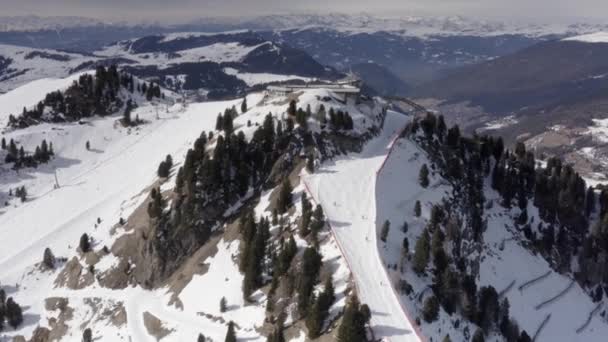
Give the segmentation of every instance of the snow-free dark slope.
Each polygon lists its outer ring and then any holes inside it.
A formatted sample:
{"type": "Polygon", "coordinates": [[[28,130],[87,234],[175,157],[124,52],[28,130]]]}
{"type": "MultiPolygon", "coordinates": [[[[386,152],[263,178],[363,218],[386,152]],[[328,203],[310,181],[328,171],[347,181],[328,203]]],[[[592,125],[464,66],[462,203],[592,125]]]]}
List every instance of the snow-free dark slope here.
{"type": "Polygon", "coordinates": [[[348,70],[364,81],[366,86],[372,89],[378,94],[386,96],[402,96],[408,93],[411,87],[409,85],[386,68],[375,63],[369,62],[368,63],[364,63],[352,65],[348,70]]]}
{"type": "Polygon", "coordinates": [[[261,33],[270,39],[281,41],[306,51],[324,64],[340,69],[347,69],[353,65],[370,62],[383,66],[408,83],[421,83],[444,76],[446,70],[488,60],[495,57],[505,55],[534,44],[543,39],[514,34],[505,34],[493,36],[476,36],[475,33],[419,37],[407,31],[356,31],[342,31],[330,28],[313,27],[309,28],[266,32],[261,33]]]}
{"type": "Polygon", "coordinates": [[[469,101],[474,105],[479,105],[489,112],[498,113],[508,113],[528,107],[545,107],[584,99],[603,92],[606,88],[608,83],[603,77],[608,71],[608,44],[602,43],[592,44],[578,41],[556,40],[557,41],[544,42],[506,56],[463,68],[453,72],[448,76],[419,87],[414,94],[420,97],[431,97],[455,102],[462,101],[469,101]]]}

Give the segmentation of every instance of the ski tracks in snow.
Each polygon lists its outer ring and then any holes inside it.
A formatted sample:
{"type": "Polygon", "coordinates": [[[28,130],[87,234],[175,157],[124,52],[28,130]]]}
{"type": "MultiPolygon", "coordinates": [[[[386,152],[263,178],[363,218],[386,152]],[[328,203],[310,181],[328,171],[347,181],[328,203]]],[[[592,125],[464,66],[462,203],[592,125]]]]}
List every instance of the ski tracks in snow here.
{"type": "Polygon", "coordinates": [[[368,142],[361,153],[343,158],[327,164],[316,173],[307,177],[304,181],[309,192],[313,190],[312,197],[322,204],[335,237],[350,267],[361,302],[366,303],[372,311],[372,328],[377,338],[386,338],[392,341],[425,341],[410,318],[395,291],[378,251],[376,221],[376,193],[375,189],[377,173],[381,168],[388,157],[395,141],[410,118],[402,114],[388,111],[382,134],[368,142]]]}

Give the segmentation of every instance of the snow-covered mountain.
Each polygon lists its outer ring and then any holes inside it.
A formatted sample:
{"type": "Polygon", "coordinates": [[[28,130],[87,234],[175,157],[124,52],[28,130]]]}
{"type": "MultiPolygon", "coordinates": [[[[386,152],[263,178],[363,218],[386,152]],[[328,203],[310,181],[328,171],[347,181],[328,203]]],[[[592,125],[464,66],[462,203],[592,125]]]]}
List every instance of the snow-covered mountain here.
{"type": "Polygon", "coordinates": [[[28,82],[41,78],[57,78],[66,77],[73,73],[92,69],[97,65],[121,64],[129,72],[140,77],[159,82],[165,86],[177,91],[185,90],[209,98],[231,97],[241,94],[248,90],[264,84],[293,80],[308,81],[315,79],[332,79],[340,76],[337,72],[318,63],[305,52],[264,38],[250,31],[235,31],[215,34],[195,32],[184,32],[151,36],[114,43],[92,53],[85,54],[52,50],[37,49],[7,45],[0,45],[0,92],[6,92],[28,82]]]}
{"type": "MultiPolygon", "coordinates": [[[[124,126],[122,110],[111,116],[95,117],[76,123],[44,123],[26,128],[6,130],[1,137],[24,147],[28,154],[44,139],[54,146],[54,158],[36,168],[12,170],[9,164],[2,164],[0,194],[5,205],[0,216],[2,251],[0,255],[0,288],[23,308],[23,320],[16,329],[4,329],[0,334],[8,339],[18,335],[80,342],[85,328],[91,329],[94,338],[151,341],[161,338],[168,341],[195,340],[200,333],[214,340],[224,339],[229,321],[235,322],[237,337],[263,341],[282,311],[285,334],[298,341],[305,340],[304,320],[292,296],[286,296],[287,275],[281,279],[275,295],[267,293],[274,263],[265,260],[263,286],[248,298],[243,296],[244,275],[238,270],[244,243],[239,236],[239,218],[251,208],[257,221],[266,216],[270,225],[267,248],[281,252],[291,237],[295,239],[292,274],[302,267],[304,251],[315,250],[322,259],[314,279],[316,293],[320,295],[324,283],[331,282],[335,292],[323,320],[328,323],[320,328],[322,335],[333,336],[347,300],[355,286],[348,265],[328,227],[319,221],[316,209],[311,225],[316,224],[314,236],[301,233],[305,187],[298,179],[306,154],[314,152],[305,149],[298,131],[287,128],[277,136],[277,148],[289,150],[272,170],[274,181],[264,179],[262,188],[256,182],[236,201],[222,207],[207,242],[196,242],[192,250],[177,250],[179,264],[148,274],[161,263],[156,252],[136,247],[147,246],[148,235],[151,243],[162,237],[155,235],[157,220],[149,216],[150,187],[157,187],[167,199],[166,215],[175,211],[174,189],[193,150],[199,151],[202,135],[208,140],[206,148],[213,150],[227,133],[216,130],[218,111],[234,115],[233,128],[247,140],[257,140],[269,119],[286,127],[287,107],[284,96],[256,93],[246,96],[248,106],[242,106],[243,99],[222,102],[180,103],[181,99],[164,89],[165,99],[152,101],[138,97],[131,115],[142,122],[135,126],[124,126]],[[289,172],[294,176],[292,200],[287,203],[289,211],[270,223],[276,213],[278,188],[285,182],[281,172],[289,172]],[[157,178],[157,166],[171,154],[174,163],[168,178],[157,178]],[[24,201],[11,194],[22,187],[28,190],[24,201]],[[43,261],[43,251],[48,247],[54,256],[48,264],[43,261]],[[83,233],[91,246],[83,250],[83,233]],[[246,110],[237,114],[230,110],[235,107],[246,110]],[[272,295],[275,310],[268,304],[272,295]],[[27,236],[27,243],[19,243],[23,236],[27,236]]],[[[298,106],[316,110],[322,105],[330,110],[333,124],[334,109],[342,116],[346,110],[353,126],[351,130],[337,129],[335,143],[328,140],[319,148],[323,156],[334,156],[344,149],[352,149],[378,131],[385,103],[369,99],[362,103],[344,102],[329,89],[312,89],[299,94],[298,106]]],[[[67,89],[79,75],[59,80],[40,80],[0,96],[0,107],[5,108],[31,107],[43,99],[47,91],[67,89]],[[24,93],[37,95],[24,99],[24,93]]],[[[308,127],[311,133],[328,135],[328,128],[321,128],[317,119],[310,117],[308,127]]],[[[176,242],[186,246],[186,234],[176,242]]],[[[175,242],[174,238],[164,238],[167,244],[175,242]]],[[[269,172],[268,165],[258,171],[269,172]]]]}
{"type": "MultiPolygon", "coordinates": [[[[512,150],[503,138],[464,134],[439,112],[431,113],[403,99],[374,97],[368,88],[329,82],[339,74],[315,61],[308,53],[344,49],[335,61],[344,61],[347,50],[364,41],[394,49],[395,59],[407,44],[423,44],[421,57],[447,61],[456,55],[432,57],[427,52],[454,44],[460,52],[468,37],[404,38],[396,34],[320,28],[323,19],[308,17],[314,28],[277,31],[233,31],[214,34],[187,31],[119,41],[87,55],[7,46],[5,93],[0,95],[0,204],[0,306],[7,308],[0,317],[0,340],[5,341],[221,341],[232,335],[251,341],[509,341],[602,341],[608,332],[605,298],[608,294],[608,191],[604,186],[590,187],[574,168],[558,159],[534,154],[535,140],[515,144],[512,150]],[[266,83],[289,83],[266,89],[266,83]],[[120,67],[98,67],[116,62],[120,67]]],[[[604,76],[593,73],[604,66],[603,34],[546,42],[520,52],[528,58],[502,57],[477,66],[486,72],[453,73],[454,79],[472,78],[485,92],[504,85],[481,78],[494,69],[507,74],[504,84],[516,84],[526,76],[538,82],[522,82],[528,87],[558,84],[572,75],[599,85],[604,76]],[[544,51],[560,51],[552,64],[542,58],[544,51]],[[539,64],[538,69],[517,70],[521,62],[539,64]]],[[[584,129],[574,132],[597,143],[582,150],[592,159],[606,140],[606,120],[578,115],[584,129]]],[[[471,55],[489,58],[498,40],[511,47],[537,40],[523,35],[509,38],[498,36],[473,38],[474,45],[487,38],[485,48],[469,48],[471,55]]],[[[383,67],[389,57],[377,66],[358,66],[354,71],[385,75],[377,83],[408,90],[383,67]]],[[[515,126],[523,117],[505,114],[488,123],[484,134],[515,126]]],[[[365,31],[378,25],[373,18],[357,17],[350,22],[365,31]]],[[[463,92],[471,90],[451,80],[446,90],[463,92]]],[[[288,25],[279,16],[268,25],[288,25]]],[[[337,24],[346,25],[347,18],[332,17],[337,24]]],[[[352,58],[364,59],[365,53],[356,52],[352,58]]],[[[562,132],[565,128],[553,125],[552,132],[562,132]]]]}
{"type": "MultiPolygon", "coordinates": [[[[221,341],[232,324],[237,337],[257,341],[278,333],[290,341],[304,341],[318,334],[330,342],[345,334],[352,315],[372,313],[365,330],[369,338],[410,341],[445,338],[466,341],[479,333],[496,340],[532,337],[557,341],[599,341],[608,331],[601,287],[603,279],[587,271],[602,266],[603,247],[576,242],[596,239],[583,229],[595,225],[606,210],[600,205],[607,194],[592,197],[565,185],[578,182],[578,175],[549,161],[547,170],[519,148],[511,155],[494,139],[461,137],[454,127],[447,132],[441,118],[387,110],[389,103],[381,99],[344,100],[335,90],[315,87],[290,95],[257,92],[240,99],[218,102],[181,102],[181,98],[165,89],[163,101],[138,97],[131,115],[140,118],[136,126],[125,126],[121,109],[113,115],[88,118],[86,122],[50,123],[5,131],[2,137],[31,152],[44,139],[53,145],[54,155],[47,164],[11,170],[6,162],[0,174],[0,193],[5,204],[0,218],[2,249],[0,256],[0,287],[22,308],[23,322],[1,332],[8,338],[19,335],[79,342],[87,328],[94,338],[181,341],[203,336],[221,341]],[[571,181],[542,188],[543,177],[570,177],[571,181]],[[556,186],[562,188],[558,207],[544,200],[556,186]],[[239,173],[214,173],[214,164],[231,170],[237,162],[239,173]],[[567,196],[588,197],[570,207],[567,196]],[[23,187],[27,190],[23,201],[13,194],[23,187]],[[593,201],[587,214],[580,208],[593,201]],[[597,260],[586,257],[590,252],[601,256],[597,260]],[[514,171],[499,177],[502,168],[514,171]],[[556,249],[547,249],[549,236],[556,249]],[[244,158],[232,159],[237,150],[244,158]]],[[[80,75],[60,80],[40,80],[0,96],[0,107],[15,108],[34,106],[49,91],[67,89],[80,75]]]]}
{"type": "Polygon", "coordinates": [[[49,78],[61,78],[69,76],[73,71],[83,64],[93,62],[97,60],[94,56],[50,50],[42,50],[10,45],[0,45],[0,93],[4,93],[17,87],[40,79],[49,78]]]}
{"type": "Polygon", "coordinates": [[[280,82],[292,79],[311,80],[315,78],[331,79],[339,76],[336,72],[319,64],[304,51],[271,41],[251,31],[235,31],[217,34],[190,32],[151,36],[133,40],[118,42],[95,53],[110,58],[119,58],[131,61],[125,66],[128,71],[142,77],[159,79],[161,83],[170,88],[204,92],[211,98],[239,94],[249,87],[272,82],[280,82]]]}
{"type": "Polygon", "coordinates": [[[44,17],[32,15],[27,16],[14,16],[10,17],[4,16],[0,16],[0,32],[21,31],[57,30],[60,30],[68,28],[96,26],[105,24],[104,22],[90,18],[73,16],[53,17],[44,17]]]}

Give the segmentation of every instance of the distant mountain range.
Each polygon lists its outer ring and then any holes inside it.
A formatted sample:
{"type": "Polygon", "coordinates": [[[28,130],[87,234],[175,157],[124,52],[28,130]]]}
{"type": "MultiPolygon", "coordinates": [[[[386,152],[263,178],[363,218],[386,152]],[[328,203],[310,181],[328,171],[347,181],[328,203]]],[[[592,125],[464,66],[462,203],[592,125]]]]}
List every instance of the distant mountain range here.
{"type": "Polygon", "coordinates": [[[604,122],[608,114],[608,41],[602,33],[566,39],[543,42],[517,52],[488,61],[452,71],[449,75],[416,88],[411,92],[416,98],[436,99],[435,108],[446,114],[448,120],[459,124],[468,131],[490,132],[504,137],[508,142],[523,141],[538,152],[562,156],[568,161],[576,164],[581,172],[603,178],[604,168],[608,160],[608,150],[604,122]]]}
{"type": "Polygon", "coordinates": [[[485,61],[510,54],[540,42],[608,29],[608,25],[591,23],[575,24],[508,23],[504,22],[475,20],[462,17],[424,17],[410,16],[398,18],[387,18],[363,14],[328,14],[324,15],[274,15],[258,17],[205,18],[178,25],[163,25],[156,23],[105,22],[75,17],[42,18],[38,17],[0,17],[0,43],[30,47],[94,53],[117,41],[132,40],[144,37],[182,32],[222,32],[230,30],[251,30],[268,40],[304,51],[320,63],[345,72],[357,64],[374,63],[382,67],[406,84],[417,85],[444,77],[452,69],[485,61]]]}
{"type": "Polygon", "coordinates": [[[173,31],[182,31],[189,28],[198,30],[221,31],[236,29],[271,30],[306,29],[313,27],[320,28],[328,28],[350,33],[398,32],[405,36],[416,37],[444,35],[449,36],[493,36],[509,34],[519,34],[534,37],[550,35],[573,35],[594,32],[608,28],[605,23],[588,21],[567,23],[518,22],[514,21],[483,20],[460,16],[380,16],[367,13],[352,14],[331,13],[327,14],[299,14],[231,17],[207,17],[180,24],[162,24],[154,21],[144,22],[114,22],[74,16],[56,17],[24,16],[0,17],[0,32],[55,30],[62,30],[87,27],[110,26],[138,28],[163,28],[173,31]]]}
{"type": "Polygon", "coordinates": [[[207,98],[217,98],[234,96],[260,84],[279,82],[295,79],[304,80],[320,78],[327,79],[337,78],[340,74],[334,70],[318,63],[305,52],[280,43],[274,43],[251,31],[236,31],[222,34],[181,33],[148,36],[141,38],[113,43],[91,53],[71,53],[46,49],[42,50],[8,45],[4,45],[0,51],[0,91],[5,92],[29,81],[45,77],[64,77],[75,72],[87,70],[99,65],[118,64],[131,73],[151,81],[156,81],[171,89],[196,92],[207,98]]]}

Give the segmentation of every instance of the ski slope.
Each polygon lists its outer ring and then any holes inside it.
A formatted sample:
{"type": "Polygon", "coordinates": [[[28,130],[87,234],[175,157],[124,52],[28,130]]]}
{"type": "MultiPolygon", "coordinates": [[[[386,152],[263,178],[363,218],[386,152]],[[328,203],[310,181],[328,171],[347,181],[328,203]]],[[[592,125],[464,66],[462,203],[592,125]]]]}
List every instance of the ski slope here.
{"type": "Polygon", "coordinates": [[[372,313],[371,325],[376,339],[385,337],[391,341],[421,341],[411,321],[407,318],[398,298],[392,288],[391,282],[380,259],[377,247],[376,212],[375,195],[376,173],[388,155],[391,145],[402,128],[409,122],[410,118],[402,114],[388,111],[382,133],[367,143],[360,154],[350,154],[346,157],[324,164],[316,173],[304,179],[314,198],[321,203],[351,269],[361,302],[369,305],[372,313]]]}
{"type": "MultiPolygon", "coordinates": [[[[192,340],[206,328],[216,339],[225,334],[224,324],[210,322],[179,311],[167,305],[170,296],[137,288],[113,291],[94,285],[78,291],[56,288],[54,281],[60,270],[41,272],[36,265],[41,262],[44,249],[50,246],[55,256],[71,258],[76,255],[79,237],[85,232],[92,237],[95,251],[112,244],[124,232],[120,228],[117,235],[109,234],[120,218],[127,218],[148,195],[147,187],[157,180],[156,171],[159,163],[167,154],[171,154],[178,167],[196,138],[204,131],[214,130],[217,113],[241,102],[240,100],[189,104],[186,108],[181,103],[171,106],[143,103],[132,113],[147,122],[139,127],[124,128],[117,121],[120,117],[93,118],[86,123],[42,124],[23,129],[4,132],[2,136],[8,140],[13,138],[29,152],[44,139],[53,142],[56,157],[49,163],[34,169],[13,170],[0,169],[0,199],[9,201],[10,205],[0,208],[0,284],[24,309],[24,324],[15,330],[3,330],[0,340],[18,335],[29,336],[38,325],[48,326],[47,320],[54,315],[45,308],[45,299],[49,297],[68,297],[74,310],[74,317],[68,324],[73,327],[62,340],[69,341],[81,341],[81,333],[78,324],[85,324],[93,329],[94,336],[103,336],[111,340],[118,340],[130,335],[134,341],[156,341],[144,329],[142,316],[147,310],[174,327],[180,327],[180,334],[173,340],[192,340]],[[127,327],[113,326],[105,321],[91,322],[92,316],[88,305],[78,305],[86,298],[99,298],[106,304],[110,301],[124,305],[128,319],[127,327]],[[9,190],[24,184],[28,190],[28,200],[24,203],[5,197],[9,190]],[[54,189],[56,171],[61,188],[54,189]],[[92,145],[89,151],[84,147],[87,141],[92,145]]],[[[60,89],[71,83],[72,77],[64,80],[35,82],[25,87],[33,96],[54,89],[60,89]]],[[[23,90],[17,89],[0,96],[0,103],[5,108],[17,108],[15,102],[21,103],[23,90]]],[[[115,262],[109,255],[95,269],[100,272],[113,266],[115,262]]],[[[258,334],[251,332],[242,336],[251,338],[258,334]]]]}
{"type": "MultiPolygon", "coordinates": [[[[231,101],[166,105],[138,99],[139,107],[131,114],[145,121],[142,126],[125,128],[118,121],[121,116],[95,117],[81,123],[41,124],[23,129],[3,131],[2,136],[7,140],[13,139],[27,151],[33,150],[43,139],[52,142],[56,156],[47,164],[17,171],[0,167],[0,203],[8,200],[8,205],[0,208],[0,286],[24,308],[24,324],[14,330],[0,332],[0,341],[11,340],[16,335],[31,336],[37,326],[49,327],[49,319],[58,317],[61,312],[45,307],[47,298],[67,298],[74,317],[66,322],[69,327],[61,341],[80,341],[83,327],[92,328],[94,338],[113,341],[157,342],[157,337],[151,335],[144,321],[144,314],[148,313],[159,319],[168,334],[162,341],[192,341],[201,333],[217,341],[224,339],[228,320],[237,322],[237,336],[248,341],[266,340],[258,329],[264,324],[266,299],[262,292],[254,294],[257,304],[247,303],[242,299],[242,277],[233,257],[238,253],[238,242],[219,241],[217,255],[204,261],[210,266],[206,273],[194,276],[178,296],[182,304],[180,308],[169,304],[176,294],[165,288],[149,291],[137,286],[119,290],[104,289],[97,280],[78,291],[54,283],[64,265],[53,271],[43,270],[39,267],[44,249],[49,246],[56,257],[76,258],[83,269],[81,277],[90,276],[85,260],[77,250],[79,238],[85,232],[92,237],[94,251],[98,251],[105,246],[111,247],[121,235],[134,233],[118,228],[114,234],[110,232],[121,218],[127,219],[149,194],[149,187],[158,180],[156,173],[159,162],[171,153],[174,161],[173,175],[201,132],[214,130],[217,113],[241,103],[242,99],[231,101]],[[24,203],[7,195],[9,190],[24,185],[28,191],[28,200],[24,203]],[[117,326],[103,313],[119,308],[124,311],[125,323],[117,326]],[[221,296],[228,300],[229,310],[223,313],[218,310],[221,296]],[[56,174],[61,188],[54,189],[56,174]],[[91,306],[91,301],[98,303],[97,309],[91,306]],[[91,149],[84,148],[89,140],[91,149]]],[[[31,105],[47,92],[67,87],[77,75],[69,78],[34,82],[0,96],[0,112],[31,105]]],[[[279,98],[267,98],[261,93],[248,95],[250,110],[235,119],[235,128],[250,137],[269,111],[278,117],[285,114],[286,103],[279,98]]],[[[328,237],[320,246],[325,261],[332,272],[337,301],[330,309],[330,318],[341,313],[347,299],[343,294],[347,287],[350,272],[334,240],[328,237]]],[[[365,118],[377,116],[380,106],[350,104],[345,106],[351,111],[355,123],[362,129],[373,123],[365,118]]],[[[110,253],[95,264],[95,276],[118,266],[119,259],[110,253]]],[[[326,91],[310,91],[300,97],[301,104],[317,108],[322,103],[317,99],[329,95],[326,91]]],[[[258,215],[270,216],[268,192],[255,210],[258,215]]],[[[341,106],[332,99],[322,102],[327,106],[341,106]]],[[[169,189],[174,185],[171,178],[161,189],[169,189]]],[[[302,249],[307,243],[299,238],[297,242],[302,249]]],[[[294,190],[296,194],[304,191],[301,187],[294,190]]],[[[171,101],[173,95],[167,95],[167,102],[171,101]]]]}

